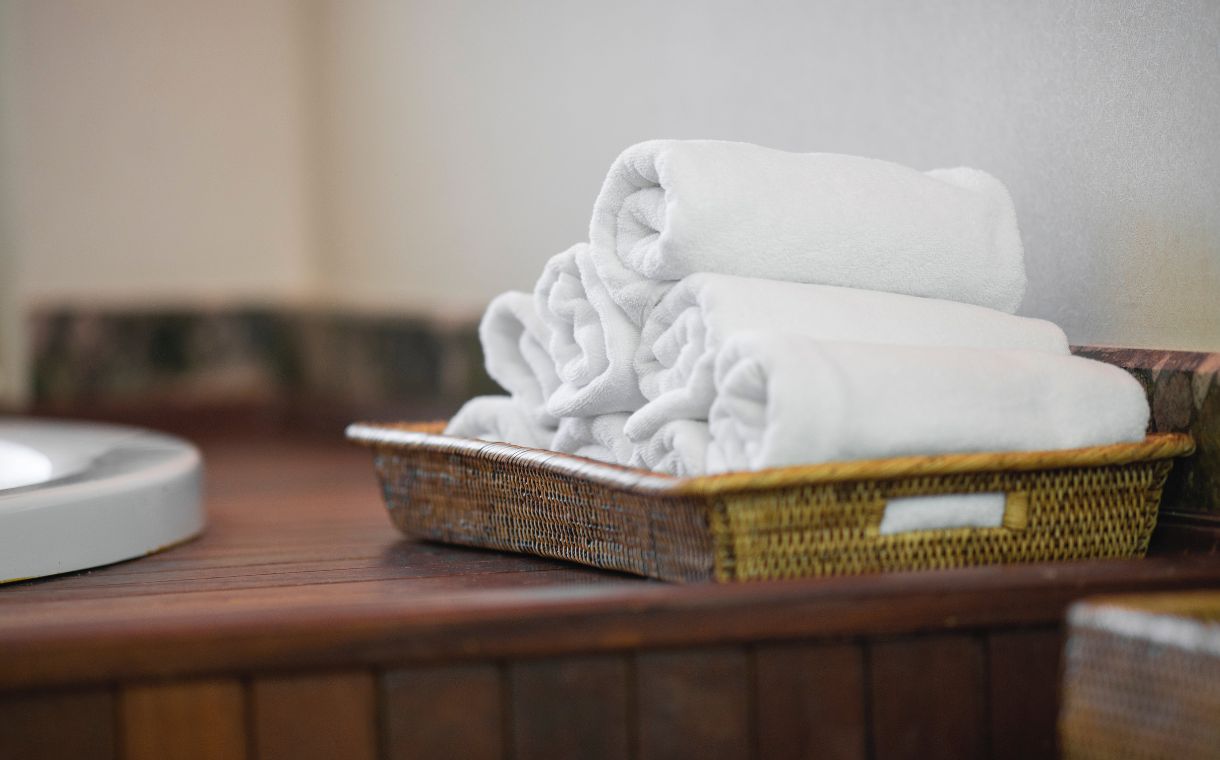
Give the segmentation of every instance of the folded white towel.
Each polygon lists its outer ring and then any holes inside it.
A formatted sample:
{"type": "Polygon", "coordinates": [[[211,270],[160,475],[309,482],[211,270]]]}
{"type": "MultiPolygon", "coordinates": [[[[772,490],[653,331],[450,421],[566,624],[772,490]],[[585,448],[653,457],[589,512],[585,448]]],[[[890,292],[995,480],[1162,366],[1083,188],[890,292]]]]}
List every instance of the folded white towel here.
{"type": "Polygon", "coordinates": [[[545,404],[560,384],[549,348],[551,332],[538,315],[533,296],[522,292],[507,292],[496,297],[489,305],[479,325],[478,333],[483,350],[486,370],[491,377],[522,405],[538,424],[553,428],[558,420],[546,411],[545,404]]]}
{"type": "Polygon", "coordinates": [[[1119,368],[1087,359],[1032,351],[913,347],[821,342],[806,337],[766,333],[741,333],[727,340],[715,365],[717,397],[710,412],[709,472],[835,461],[956,452],[1046,450],[1142,440],[1150,414],[1140,383],[1119,368]]]}
{"type": "Polygon", "coordinates": [[[444,431],[446,435],[490,441],[509,443],[527,447],[544,449],[549,447],[556,429],[539,424],[524,405],[507,396],[482,396],[470,399],[452,418],[444,431]]]}
{"type": "Polygon", "coordinates": [[[629,465],[634,467],[652,470],[682,477],[704,475],[710,434],[708,424],[702,421],[678,419],[670,421],[661,426],[651,438],[635,446],[629,465]]]}
{"type": "Polygon", "coordinates": [[[796,154],[735,142],[656,140],[631,146],[616,159],[595,202],[589,237],[610,292],[639,325],[646,310],[649,285],[617,270],[617,264],[647,280],[676,280],[699,271],[844,286],[961,301],[1013,312],[1022,300],[1025,284],[1022,247],[1012,200],[1002,183],[982,171],[962,168],[923,172],[880,160],[824,153],[796,154]]]}
{"type": "Polygon", "coordinates": [[[713,367],[718,349],[730,335],[747,330],[777,331],[827,340],[908,345],[931,345],[985,348],[1018,348],[1068,354],[1068,339],[1059,327],[1047,321],[1018,317],[991,309],[958,302],[855,289],[704,273],[684,277],[651,311],[643,327],[636,363],[641,392],[651,402],[636,413],[625,429],[633,442],[649,438],[666,420],[679,418],[706,419],[714,396],[713,367]]]}
{"type": "Polygon", "coordinates": [[[633,449],[622,430],[629,414],[623,412],[587,417],[566,417],[560,420],[551,448],[556,451],[573,454],[607,462],[624,465],[629,463],[633,449]]]}
{"type": "Polygon", "coordinates": [[[592,262],[588,244],[579,244],[549,259],[535,288],[534,297],[538,314],[550,331],[550,352],[555,362],[559,385],[552,393],[546,405],[547,411],[554,416],[589,416],[633,410],[643,404],[634,367],[634,357],[639,341],[639,329],[614,302],[592,262]]]}

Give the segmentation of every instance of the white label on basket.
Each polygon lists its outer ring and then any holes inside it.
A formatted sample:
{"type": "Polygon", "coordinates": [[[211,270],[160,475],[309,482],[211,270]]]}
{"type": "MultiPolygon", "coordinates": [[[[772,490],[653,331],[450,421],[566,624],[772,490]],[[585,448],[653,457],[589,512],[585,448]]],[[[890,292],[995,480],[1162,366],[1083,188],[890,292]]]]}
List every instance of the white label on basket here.
{"type": "Polygon", "coordinates": [[[975,494],[947,494],[897,498],[888,501],[879,531],[883,536],[907,532],[967,527],[994,528],[1002,525],[1007,496],[1002,492],[975,494]]]}

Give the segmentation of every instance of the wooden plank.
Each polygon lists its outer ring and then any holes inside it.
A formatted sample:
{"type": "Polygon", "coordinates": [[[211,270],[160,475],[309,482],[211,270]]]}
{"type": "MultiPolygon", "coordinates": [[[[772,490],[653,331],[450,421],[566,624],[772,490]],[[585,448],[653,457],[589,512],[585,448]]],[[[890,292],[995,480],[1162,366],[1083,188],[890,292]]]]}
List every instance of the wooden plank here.
{"type": "Polygon", "coordinates": [[[685,586],[653,583],[573,567],[545,572],[500,572],[376,581],[319,583],[294,589],[264,588],[59,602],[30,596],[10,605],[0,593],[0,690],[139,678],[211,675],[271,668],[282,670],[368,667],[473,657],[510,659],[643,648],[707,646],[764,640],[902,635],[964,627],[977,628],[1050,625],[1059,622],[1071,601],[1091,595],[1205,587],[1220,585],[1220,564],[1207,557],[1066,563],[891,574],[789,583],[685,586]],[[276,631],[276,647],[267,646],[268,629],[276,631]]]}
{"type": "Polygon", "coordinates": [[[504,726],[501,673],[495,665],[476,663],[405,669],[386,672],[381,679],[382,693],[383,756],[389,760],[419,760],[460,757],[469,760],[491,760],[504,756],[504,726]]]}
{"type": "Polygon", "coordinates": [[[1059,704],[1060,664],[1063,636],[1058,627],[1028,630],[994,632],[988,636],[989,687],[991,738],[991,755],[998,760],[1056,756],[1057,726],[1059,704]]]}
{"type": "Polygon", "coordinates": [[[115,716],[115,699],[111,689],[100,688],[81,691],[57,691],[0,695],[0,757],[27,760],[79,760],[83,758],[110,760],[116,757],[115,716]]]}
{"type": "Polygon", "coordinates": [[[355,671],[312,675],[256,678],[251,684],[251,693],[254,742],[259,760],[328,760],[333,757],[348,760],[376,760],[378,755],[376,694],[374,679],[370,673],[355,671]]]}
{"type": "Polygon", "coordinates": [[[750,757],[752,753],[752,715],[750,670],[747,653],[736,647],[641,653],[636,658],[636,716],[640,759],[694,757],[709,760],[750,757]]]}
{"type": "Polygon", "coordinates": [[[509,665],[512,730],[515,760],[558,758],[609,760],[629,757],[628,690],[628,663],[623,656],[592,656],[584,657],[524,661],[509,665]]]}
{"type": "Polygon", "coordinates": [[[918,758],[930,760],[941,758],[978,758],[986,755],[986,686],[983,648],[980,641],[970,635],[946,634],[880,642],[869,647],[872,743],[876,760],[892,760],[898,758],[918,758]]]}
{"type": "Polygon", "coordinates": [[[126,760],[238,760],[247,756],[244,689],[236,679],[215,679],[132,685],[121,688],[120,696],[120,726],[123,755],[126,760]]]}
{"type": "Polygon", "coordinates": [[[868,728],[866,718],[864,655],[862,646],[854,643],[801,644],[764,645],[755,650],[759,756],[763,758],[819,758],[827,760],[861,760],[867,756],[868,728]]]}
{"type": "Polygon", "coordinates": [[[258,437],[203,442],[209,469],[209,530],[201,540],[160,555],[65,577],[7,586],[0,597],[0,691],[173,678],[223,677],[233,673],[379,668],[475,658],[514,659],[699,646],[735,646],[748,642],[912,634],[950,629],[1056,625],[1069,602],[1091,595],[1220,585],[1220,564],[1209,558],[1032,565],[734,586],[663,584],[537,559],[407,541],[394,530],[377,493],[368,452],[338,443],[258,437]]]}

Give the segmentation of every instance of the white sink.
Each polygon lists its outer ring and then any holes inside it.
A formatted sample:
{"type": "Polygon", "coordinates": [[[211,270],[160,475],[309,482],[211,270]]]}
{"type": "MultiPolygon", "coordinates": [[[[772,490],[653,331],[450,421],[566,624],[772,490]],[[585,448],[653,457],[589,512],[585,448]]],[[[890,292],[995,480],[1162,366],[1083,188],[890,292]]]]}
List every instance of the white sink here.
{"type": "Polygon", "coordinates": [[[54,464],[52,459],[42,452],[29,446],[0,439],[0,490],[38,484],[54,478],[54,464]]]}
{"type": "Polygon", "coordinates": [[[108,425],[0,418],[0,583],[84,569],[144,555],[191,538],[202,531],[205,521],[201,498],[202,460],[195,446],[174,437],[139,429],[108,425]]]}

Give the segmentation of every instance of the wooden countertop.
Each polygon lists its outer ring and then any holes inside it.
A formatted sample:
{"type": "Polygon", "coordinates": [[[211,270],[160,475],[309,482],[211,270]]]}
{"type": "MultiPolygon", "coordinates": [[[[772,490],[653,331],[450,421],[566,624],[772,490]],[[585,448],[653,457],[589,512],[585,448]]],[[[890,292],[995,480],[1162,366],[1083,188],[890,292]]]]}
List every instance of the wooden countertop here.
{"type": "Polygon", "coordinates": [[[1220,561],[1211,524],[1180,526],[1159,544],[1200,546],[1205,554],[1131,561],[1018,566],[727,586],[666,584],[547,560],[407,541],[394,530],[380,500],[368,452],[332,438],[264,433],[197,435],[205,456],[210,527],[200,539],[153,556],[81,573],[0,587],[0,758],[293,758],[641,758],[687,757],[1012,758],[1054,755],[1063,611],[1072,600],[1093,594],[1220,585],[1220,561]]]}
{"type": "Polygon", "coordinates": [[[1220,584],[1220,561],[1213,557],[1024,566],[731,586],[666,584],[542,559],[407,541],[393,529],[382,505],[367,452],[336,439],[261,436],[242,438],[219,437],[203,440],[210,525],[203,538],[153,556],[81,573],[0,587],[0,688],[203,674],[253,668],[273,669],[503,657],[809,637],[887,634],[1056,623],[1070,600],[1087,594],[1220,584]]]}

